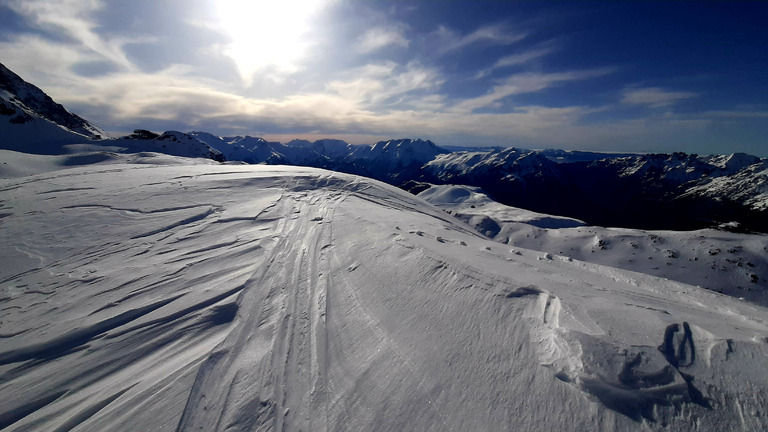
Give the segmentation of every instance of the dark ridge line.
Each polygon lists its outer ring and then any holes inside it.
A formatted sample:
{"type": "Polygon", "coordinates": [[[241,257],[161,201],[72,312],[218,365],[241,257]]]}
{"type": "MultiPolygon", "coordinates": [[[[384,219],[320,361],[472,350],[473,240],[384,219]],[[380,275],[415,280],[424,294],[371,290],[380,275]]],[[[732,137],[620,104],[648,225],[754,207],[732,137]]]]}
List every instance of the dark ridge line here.
{"type": "MultiPolygon", "coordinates": [[[[134,331],[157,324],[162,324],[170,322],[190,313],[198,310],[203,309],[242,291],[245,287],[245,285],[241,285],[237,287],[198,303],[161,318],[159,318],[139,324],[135,326],[113,334],[108,335],[107,339],[118,337],[132,331],[134,331]]],[[[172,300],[176,300],[186,294],[179,295],[172,300]]]]}
{"type": "Polygon", "coordinates": [[[74,187],[72,188],[55,189],[47,191],[39,192],[38,195],[42,195],[47,194],[62,192],[69,192],[85,190],[93,190],[97,188],[89,187],[74,187]]]}
{"type": "Polygon", "coordinates": [[[167,231],[168,231],[181,226],[190,224],[199,221],[203,220],[215,212],[212,208],[207,211],[203,213],[197,214],[161,228],[151,231],[147,233],[137,235],[129,238],[133,240],[147,237],[167,231]]]}
{"type": "MultiPolygon", "coordinates": [[[[202,207],[212,207],[207,204],[203,204],[184,206],[162,208],[151,210],[145,210],[129,208],[122,208],[99,204],[75,204],[77,205],[64,206],[60,208],[63,209],[94,208],[104,208],[116,211],[122,211],[134,213],[147,214],[164,213],[202,207]]],[[[83,188],[86,189],[95,189],[93,188],[83,188]]]]}
{"type": "Polygon", "coordinates": [[[55,401],[68,392],[68,390],[62,390],[32,401],[3,413],[0,413],[0,429],[5,429],[29,415],[55,401]]]}

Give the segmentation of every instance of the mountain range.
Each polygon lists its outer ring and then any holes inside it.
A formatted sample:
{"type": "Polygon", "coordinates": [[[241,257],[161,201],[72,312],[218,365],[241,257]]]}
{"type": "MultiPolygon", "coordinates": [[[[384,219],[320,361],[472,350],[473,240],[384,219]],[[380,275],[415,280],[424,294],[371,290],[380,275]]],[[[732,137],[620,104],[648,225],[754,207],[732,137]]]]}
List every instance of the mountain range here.
{"type": "Polygon", "coordinates": [[[129,136],[115,139],[81,118],[68,112],[39,89],[23,80],[5,67],[0,67],[0,131],[4,136],[0,148],[43,154],[50,154],[94,150],[124,152],[150,151],[189,157],[205,157],[220,161],[241,161],[253,164],[283,164],[315,167],[371,177],[416,192],[431,184],[461,184],[480,187],[497,202],[534,211],[580,219],[591,225],[652,229],[692,230],[720,225],[746,231],[768,232],[768,160],[744,154],[703,156],[680,153],[666,154],[612,154],[554,150],[497,149],[481,151],[447,151],[428,140],[404,139],[384,141],[369,145],[351,145],[339,140],[324,139],[313,142],[297,140],[284,144],[250,136],[221,137],[205,132],[184,133],[172,131],[161,134],[140,130],[129,136]]]}

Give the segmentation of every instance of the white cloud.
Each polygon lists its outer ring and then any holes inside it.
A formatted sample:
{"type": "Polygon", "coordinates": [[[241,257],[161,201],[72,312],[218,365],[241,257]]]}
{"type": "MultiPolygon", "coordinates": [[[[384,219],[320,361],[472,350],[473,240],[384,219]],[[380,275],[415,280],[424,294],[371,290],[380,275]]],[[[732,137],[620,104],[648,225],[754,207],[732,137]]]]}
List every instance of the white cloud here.
{"type": "MultiPolygon", "coordinates": [[[[689,118],[679,116],[632,119],[599,123],[584,123],[590,114],[610,107],[569,106],[556,108],[543,106],[520,106],[503,113],[483,113],[448,108],[444,96],[436,94],[441,78],[428,68],[415,64],[405,67],[392,63],[381,63],[349,71],[349,76],[360,74],[357,79],[333,82],[326,91],[266,99],[248,98],[222,90],[221,82],[201,80],[190,67],[175,66],[150,74],[124,72],[91,78],[71,76],[67,84],[44,89],[61,102],[90,107],[90,112],[79,112],[88,119],[114,130],[141,127],[148,122],[181,122],[191,129],[244,133],[282,132],[287,137],[294,131],[312,131],[315,136],[349,136],[360,142],[365,137],[421,137],[434,139],[438,144],[509,144],[544,147],[646,151],[661,151],[672,139],[680,145],[701,140],[706,134],[710,119],[696,116],[689,118]],[[391,106],[392,100],[409,104],[407,108],[391,106]],[[471,142],[456,140],[460,137],[473,137],[471,142]]],[[[598,75],[589,72],[518,76],[501,85],[518,86],[515,91],[534,91],[555,83],[598,75]]],[[[764,117],[764,112],[712,112],[713,117],[764,117]]],[[[498,89],[495,97],[506,92],[498,89]]]]}
{"type": "Polygon", "coordinates": [[[7,42],[0,42],[0,57],[5,65],[26,80],[35,83],[41,83],[63,85],[71,79],[71,69],[78,63],[94,61],[100,58],[98,54],[74,45],[61,42],[53,42],[33,34],[21,34],[7,42]]]}
{"type": "Polygon", "coordinates": [[[556,47],[549,45],[551,46],[542,46],[519,53],[507,56],[501,58],[495,63],[494,68],[498,68],[511,66],[522,65],[538,59],[556,51],[556,47]]]}
{"type": "Polygon", "coordinates": [[[536,47],[514,54],[502,57],[491,67],[486,69],[480,70],[475,76],[476,79],[482,78],[487,76],[497,69],[506,67],[526,65],[558,50],[560,48],[553,42],[549,42],[537,45],[536,47]]]}
{"type": "Polygon", "coordinates": [[[495,86],[485,95],[469,99],[465,99],[456,105],[453,110],[457,112],[471,112],[481,108],[497,106],[499,101],[509,96],[513,95],[531,93],[543,90],[550,87],[568,82],[589,79],[605,75],[613,71],[613,69],[605,68],[589,70],[539,74],[535,73],[524,73],[512,75],[508,77],[499,84],[495,86]]]}
{"type": "MultiPolygon", "coordinates": [[[[94,21],[93,14],[103,7],[102,3],[98,0],[9,0],[6,5],[25,18],[31,23],[41,29],[57,31],[74,40],[87,50],[97,54],[107,60],[128,70],[135,70],[134,66],[126,57],[122,47],[126,44],[137,41],[137,39],[114,38],[104,40],[95,30],[98,24],[94,21]]],[[[144,36],[141,41],[147,40],[144,36]]]]}
{"type": "Polygon", "coordinates": [[[383,63],[367,65],[345,72],[346,79],[331,81],[326,88],[333,94],[367,108],[372,108],[408,102],[415,97],[411,93],[437,89],[444,81],[441,75],[436,69],[422,66],[417,62],[411,62],[403,67],[393,62],[385,62],[383,63]]]}
{"type": "Polygon", "coordinates": [[[631,105],[646,105],[653,108],[672,106],[681,100],[699,96],[695,93],[675,91],[670,91],[656,87],[648,87],[644,88],[639,88],[625,89],[620,103],[631,105]]]}
{"type": "Polygon", "coordinates": [[[388,46],[396,46],[406,48],[409,46],[409,41],[405,36],[405,26],[392,26],[390,27],[380,27],[369,29],[361,38],[358,45],[358,51],[362,53],[370,53],[381,49],[388,46]]]}
{"type": "Polygon", "coordinates": [[[496,45],[510,45],[526,38],[528,34],[519,32],[514,32],[502,25],[496,24],[481,27],[469,34],[462,35],[444,26],[439,26],[435,33],[438,39],[439,46],[438,53],[443,54],[455,50],[461,49],[476,43],[483,42],[496,45]]]}

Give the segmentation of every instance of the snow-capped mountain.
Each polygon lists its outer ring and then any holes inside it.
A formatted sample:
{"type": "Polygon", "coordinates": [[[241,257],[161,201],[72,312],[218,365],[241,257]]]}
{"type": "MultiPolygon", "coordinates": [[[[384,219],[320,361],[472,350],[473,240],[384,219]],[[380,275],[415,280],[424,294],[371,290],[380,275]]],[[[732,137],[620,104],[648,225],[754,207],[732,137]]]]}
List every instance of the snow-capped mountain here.
{"type": "Polygon", "coordinates": [[[228,160],[233,161],[241,161],[253,164],[265,163],[270,164],[287,164],[286,158],[272,147],[273,143],[268,142],[261,138],[252,137],[248,136],[244,137],[239,136],[233,137],[220,137],[206,132],[194,131],[189,133],[189,135],[218,151],[228,160]]]}
{"type": "Polygon", "coordinates": [[[416,176],[423,165],[432,160],[438,155],[448,153],[428,140],[414,139],[395,139],[397,140],[381,141],[369,146],[356,146],[352,152],[345,159],[357,166],[363,167],[370,177],[396,184],[409,180],[416,176]]]}
{"type": "Polygon", "coordinates": [[[155,152],[178,156],[196,158],[205,158],[222,162],[226,160],[223,154],[216,149],[188,134],[176,131],[167,131],[161,134],[158,134],[145,130],[138,129],[131,135],[117,139],[108,140],[100,145],[104,147],[108,146],[120,152],[136,153],[141,152],[155,152]]]}
{"type": "Polygon", "coordinates": [[[689,188],[682,196],[682,198],[693,197],[700,197],[706,199],[717,199],[721,197],[729,197],[730,200],[743,203],[755,211],[765,212],[768,208],[768,160],[756,158],[752,156],[743,154],[734,154],[732,155],[712,158],[713,164],[721,164],[722,171],[728,174],[711,177],[710,181],[702,182],[689,188]]]}
{"type": "Polygon", "coordinates": [[[765,430],[768,426],[768,372],[759,363],[768,356],[768,309],[689,285],[490,241],[450,215],[403,191],[374,180],[317,169],[296,167],[169,164],[172,156],[116,155],[109,165],[93,165],[0,181],[0,272],[2,279],[0,330],[0,429],[12,431],[74,430],[233,431],[268,430],[688,430],[692,431],[765,430]]]}
{"type": "Polygon", "coordinates": [[[399,184],[418,176],[422,166],[439,155],[447,152],[428,140],[414,139],[400,139],[378,142],[371,145],[352,145],[340,140],[323,139],[312,142],[304,140],[294,140],[286,144],[266,141],[262,138],[248,136],[244,137],[220,137],[204,132],[189,132],[194,137],[222,152],[227,159],[233,161],[237,160],[257,164],[282,164],[323,168],[354,174],[362,175],[395,184],[399,184]]]}
{"type": "Polygon", "coordinates": [[[624,156],[581,154],[571,160],[562,152],[505,149],[491,152],[460,152],[440,155],[425,165],[418,180],[434,183],[462,184],[482,187],[498,202],[539,212],[568,216],[583,220],[592,225],[631,227],[651,229],[689,229],[705,228],[736,220],[746,229],[768,232],[767,194],[768,184],[768,160],[742,154],[723,156],[702,156],[679,153],[624,156]]]}
{"type": "Polygon", "coordinates": [[[87,152],[157,152],[186,157],[200,157],[223,161],[221,153],[202,142],[184,133],[173,131],[158,134],[139,129],[129,136],[115,139],[110,137],[100,129],[82,118],[69,112],[61,105],[55,102],[39,88],[27,82],[0,63],[0,149],[4,149],[37,154],[57,155],[87,152]]]}
{"type": "Polygon", "coordinates": [[[351,146],[343,140],[331,139],[322,139],[312,142],[305,140],[293,140],[285,144],[290,147],[298,147],[309,148],[318,153],[333,159],[342,159],[350,153],[351,146]]]}
{"type": "MultiPolygon", "coordinates": [[[[593,214],[608,210],[606,203],[610,203],[614,213],[630,222],[627,226],[673,229],[704,228],[731,221],[738,221],[747,229],[768,232],[768,213],[765,208],[768,160],[742,154],[719,156],[702,156],[679,153],[642,155],[563,165],[571,182],[578,185],[591,206],[589,213],[593,214]],[[668,218],[671,225],[657,222],[668,218]]],[[[593,215],[590,220],[600,220],[600,215],[593,215]]]]}
{"type": "Polygon", "coordinates": [[[326,140],[312,142],[295,140],[285,145],[251,137],[222,138],[195,131],[195,136],[223,152],[228,160],[242,160],[251,163],[284,164],[324,168],[374,178],[409,189],[409,182],[426,182],[434,184],[459,184],[480,187],[498,202],[538,212],[580,219],[592,225],[653,229],[693,230],[733,223],[741,229],[768,232],[768,160],[748,155],[702,156],[679,153],[665,154],[628,155],[554,150],[530,150],[511,148],[489,151],[448,152],[429,141],[406,139],[384,141],[371,145],[348,145],[342,141],[326,140]]]}
{"type": "Polygon", "coordinates": [[[56,154],[61,152],[62,145],[109,138],[105,132],[76,115],[69,112],[61,105],[56,103],[40,89],[28,83],[0,63],[0,137],[0,145],[6,149],[44,154],[56,154]]]}
{"type": "Polygon", "coordinates": [[[29,121],[35,121],[35,117],[41,119],[45,119],[70,131],[92,139],[101,139],[108,138],[107,134],[102,130],[76,115],[69,112],[61,105],[53,101],[50,97],[37,87],[27,82],[0,63],[0,99],[2,114],[11,117],[10,122],[16,124],[22,124],[29,121]]]}

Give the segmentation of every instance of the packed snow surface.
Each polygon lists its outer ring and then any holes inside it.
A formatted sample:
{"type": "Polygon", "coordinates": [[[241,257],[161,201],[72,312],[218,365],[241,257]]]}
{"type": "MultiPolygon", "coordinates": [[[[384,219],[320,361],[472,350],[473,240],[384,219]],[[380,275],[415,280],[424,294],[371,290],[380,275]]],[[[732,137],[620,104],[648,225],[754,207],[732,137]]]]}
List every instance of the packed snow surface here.
{"type": "Polygon", "coordinates": [[[0,180],[0,429],[9,431],[226,430],[366,430],[389,431],[418,430],[765,430],[768,426],[768,309],[682,283],[500,244],[480,236],[473,228],[418,198],[373,180],[309,168],[270,166],[193,165],[109,163],[0,180]]]}

